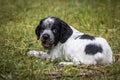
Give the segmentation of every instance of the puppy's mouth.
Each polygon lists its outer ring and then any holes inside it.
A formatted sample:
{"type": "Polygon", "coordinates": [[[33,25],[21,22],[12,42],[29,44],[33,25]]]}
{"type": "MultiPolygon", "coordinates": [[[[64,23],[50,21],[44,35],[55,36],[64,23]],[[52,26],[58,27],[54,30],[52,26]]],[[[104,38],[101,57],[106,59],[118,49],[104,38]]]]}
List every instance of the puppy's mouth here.
{"type": "Polygon", "coordinates": [[[46,49],[51,49],[51,48],[53,44],[52,42],[48,41],[42,41],[42,46],[46,49]]]}

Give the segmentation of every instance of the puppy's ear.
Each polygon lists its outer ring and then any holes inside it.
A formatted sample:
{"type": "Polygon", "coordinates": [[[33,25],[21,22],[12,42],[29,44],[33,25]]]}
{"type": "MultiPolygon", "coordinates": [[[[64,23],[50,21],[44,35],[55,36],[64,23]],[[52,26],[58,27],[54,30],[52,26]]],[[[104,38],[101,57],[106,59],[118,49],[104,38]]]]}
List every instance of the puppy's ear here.
{"type": "Polygon", "coordinates": [[[63,43],[72,35],[73,31],[72,30],[68,25],[69,24],[64,23],[66,22],[61,21],[61,31],[60,38],[60,42],[63,43]]]}
{"type": "Polygon", "coordinates": [[[40,36],[40,26],[38,25],[35,30],[35,32],[37,36],[37,40],[39,40],[40,36]]]}
{"type": "Polygon", "coordinates": [[[42,28],[41,30],[41,27],[43,22],[45,18],[43,20],[42,18],[38,26],[36,27],[35,32],[37,36],[37,40],[41,39],[40,38],[42,28]]]}

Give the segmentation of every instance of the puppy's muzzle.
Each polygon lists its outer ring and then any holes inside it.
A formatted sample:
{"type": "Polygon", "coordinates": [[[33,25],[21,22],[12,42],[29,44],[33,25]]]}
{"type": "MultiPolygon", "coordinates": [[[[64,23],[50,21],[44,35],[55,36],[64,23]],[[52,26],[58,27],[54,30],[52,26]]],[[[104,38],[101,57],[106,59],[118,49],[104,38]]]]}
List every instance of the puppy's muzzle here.
{"type": "Polygon", "coordinates": [[[49,34],[43,34],[41,38],[42,46],[46,49],[50,49],[52,46],[53,45],[53,41],[51,41],[50,36],[49,34]]]}
{"type": "Polygon", "coordinates": [[[43,41],[50,40],[50,36],[47,34],[43,34],[42,39],[43,41]]]}

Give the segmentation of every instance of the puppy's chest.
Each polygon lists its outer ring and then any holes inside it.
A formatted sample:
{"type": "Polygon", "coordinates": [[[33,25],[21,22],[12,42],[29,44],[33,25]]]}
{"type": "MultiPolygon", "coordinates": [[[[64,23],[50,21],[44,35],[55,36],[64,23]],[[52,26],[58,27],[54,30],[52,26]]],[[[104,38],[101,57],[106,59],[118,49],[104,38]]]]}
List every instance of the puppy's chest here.
{"type": "Polygon", "coordinates": [[[63,54],[63,45],[61,43],[57,43],[59,44],[53,48],[50,52],[50,55],[52,59],[58,58],[62,56],[63,54]]]}

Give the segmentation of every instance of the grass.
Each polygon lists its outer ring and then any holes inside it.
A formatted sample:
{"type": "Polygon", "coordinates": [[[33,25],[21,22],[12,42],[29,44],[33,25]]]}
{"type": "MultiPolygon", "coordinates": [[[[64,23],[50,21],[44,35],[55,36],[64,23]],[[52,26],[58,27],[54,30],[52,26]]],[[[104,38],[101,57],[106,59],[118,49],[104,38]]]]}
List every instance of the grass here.
{"type": "Polygon", "coordinates": [[[57,79],[66,80],[73,79],[71,80],[81,79],[94,80],[98,79],[99,80],[103,79],[110,80],[119,80],[120,72],[120,4],[119,6],[120,2],[119,0],[28,0],[16,0],[18,1],[12,0],[0,0],[0,80],[32,80],[53,79],[57,79]],[[111,46],[114,55],[116,59],[116,62],[111,65],[107,66],[90,66],[82,65],[74,67],[75,66],[69,66],[59,67],[56,63],[60,60],[55,60],[54,62],[42,60],[43,59],[36,59],[35,57],[26,55],[28,54],[25,53],[30,50],[44,50],[37,40],[36,36],[34,31],[41,18],[47,17],[48,16],[55,16],[60,18],[80,31],[95,36],[100,36],[104,37],[108,41],[111,46]]]}

